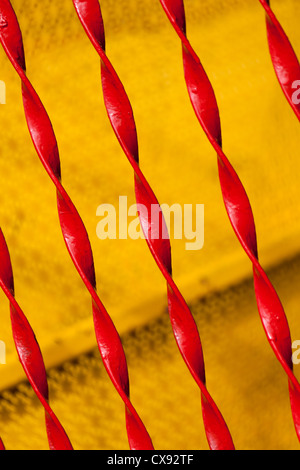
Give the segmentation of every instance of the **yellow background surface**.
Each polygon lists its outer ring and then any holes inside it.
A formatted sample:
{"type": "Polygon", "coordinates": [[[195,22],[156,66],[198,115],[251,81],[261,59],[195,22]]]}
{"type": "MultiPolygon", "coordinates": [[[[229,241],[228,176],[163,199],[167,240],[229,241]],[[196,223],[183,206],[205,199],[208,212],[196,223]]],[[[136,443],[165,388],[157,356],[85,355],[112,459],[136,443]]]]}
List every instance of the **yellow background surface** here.
{"type": "MultiPolygon", "coordinates": [[[[251,266],[234,235],[225,212],[218,180],[216,156],[206,139],[190,105],[183,74],[180,43],[157,0],[103,0],[101,4],[107,38],[107,53],[122,80],[133,107],[139,138],[141,167],[161,203],[205,204],[205,245],[201,251],[185,251],[185,240],[171,240],[174,278],[195,313],[203,343],[208,387],[223,413],[239,449],[276,448],[289,449],[298,447],[290,412],[287,381],[264,336],[256,307],[251,278],[251,266]]],[[[202,422],[199,391],[186,370],[174,343],[168,319],[165,281],[151,256],[144,240],[98,240],[96,209],[102,203],[118,204],[120,194],[128,196],[129,205],[134,203],[133,172],[111,129],[103,103],[99,59],[83,30],[70,0],[37,2],[14,0],[13,4],[22,29],[28,76],[43,102],[52,122],[60,150],[63,183],[86,225],[93,249],[99,294],[122,337],[128,358],[133,401],[158,449],[189,449],[206,448],[202,422]]],[[[95,344],[90,298],[66,251],[58,220],[55,189],[35,153],[25,122],[19,79],[1,48],[0,53],[0,80],[5,81],[7,89],[6,104],[0,107],[1,137],[0,160],[1,193],[0,224],[8,244],[14,272],[16,297],[35,332],[49,372],[50,402],[67,431],[74,446],[79,449],[110,449],[127,448],[123,405],[106,376],[95,344]]],[[[196,1],[186,0],[188,35],[212,82],[219,103],[225,153],[237,171],[249,195],[255,218],[261,263],[271,274],[287,313],[293,340],[300,339],[299,302],[299,185],[300,163],[298,152],[300,140],[298,123],[280,89],[273,70],[267,45],[264,12],[258,0],[196,1]]],[[[42,408],[27,384],[13,345],[7,298],[0,293],[0,338],[7,346],[6,365],[0,365],[0,433],[7,447],[13,449],[47,449],[42,408]]],[[[298,31],[299,3],[295,0],[273,0],[272,6],[299,56],[300,38],[298,31]]]]}

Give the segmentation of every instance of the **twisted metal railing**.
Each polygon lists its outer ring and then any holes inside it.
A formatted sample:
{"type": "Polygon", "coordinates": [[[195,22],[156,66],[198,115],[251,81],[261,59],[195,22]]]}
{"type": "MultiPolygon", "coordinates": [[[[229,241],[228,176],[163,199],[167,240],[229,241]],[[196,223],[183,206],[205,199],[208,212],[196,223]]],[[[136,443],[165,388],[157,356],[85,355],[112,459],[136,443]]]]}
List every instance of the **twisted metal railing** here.
{"type": "MultiPolygon", "coordinates": [[[[166,233],[165,221],[157,199],[140,168],[137,135],[131,105],[121,82],[105,52],[105,37],[102,16],[98,0],[72,0],[79,18],[88,36],[101,59],[101,73],[104,100],[109,118],[118,140],[134,171],[135,190],[141,225],[150,250],[167,283],[169,312],[174,334],[178,347],[189,370],[201,391],[203,419],[208,442],[211,449],[233,449],[234,445],[228,428],[217,406],[206,388],[205,368],[201,342],[196,324],[186,303],[173,279],[170,239],[160,236],[166,233]],[[153,205],[159,208],[159,220],[151,217],[153,205]],[[147,210],[146,214],[140,209],[143,205],[147,210]]],[[[125,354],[118,334],[111,319],[97,294],[93,256],[87,232],[77,211],[61,183],[60,160],[55,136],[48,116],[38,96],[27,77],[21,31],[9,0],[0,0],[0,40],[8,57],[21,79],[24,109],[29,130],[34,146],[43,165],[56,187],[59,218],[64,239],[69,253],[78,272],[91,295],[95,330],[98,347],[108,374],[125,405],[128,440],[131,449],[153,449],[151,438],[129,399],[129,380],[125,354]]],[[[191,102],[198,120],[218,156],[218,170],[225,207],[235,234],[253,265],[254,286],[259,314],[269,343],[288,377],[289,390],[292,414],[297,435],[300,441],[300,385],[293,373],[292,355],[290,331],[283,307],[275,290],[259,262],[254,217],[247,194],[236,172],[223,151],[220,116],[213,88],[201,63],[186,36],[186,22],[183,0],[159,0],[182,43],[185,78],[191,102]]],[[[72,448],[70,441],[48,403],[48,389],[45,368],[39,347],[29,323],[14,297],[13,277],[8,248],[0,230],[0,285],[10,301],[11,318],[14,340],[19,357],[30,383],[45,409],[46,425],[50,448],[72,448]]],[[[259,0],[265,10],[270,55],[278,81],[296,116],[300,120],[300,104],[294,100],[295,81],[300,80],[300,68],[298,60],[287,36],[270,7],[270,1],[259,0]]],[[[0,438],[0,450],[5,448],[0,438]]]]}
{"type": "Polygon", "coordinates": [[[259,314],[269,343],[288,377],[289,390],[292,414],[297,436],[300,441],[300,385],[293,372],[291,336],[287,319],[281,302],[274,288],[259,262],[258,255],[256,231],[252,209],[246,192],[236,172],[223,151],[222,144],[221,124],[217,102],[212,85],[199,59],[187,38],[186,31],[186,20],[183,0],[159,0],[166,14],[182,43],[182,49],[185,79],[190,99],[197,118],[211,144],[217,153],[219,177],[225,207],[234,232],[253,265],[254,285],[259,314]]]}
{"type": "MultiPolygon", "coordinates": [[[[49,404],[49,400],[48,385],[46,371],[41,351],[33,331],[26,317],[15,298],[14,291],[14,283],[13,274],[9,251],[3,234],[0,228],[0,286],[10,302],[10,312],[13,337],[20,362],[35,393],[39,399],[45,410],[45,414],[46,428],[50,450],[72,450],[72,445],[65,431],[49,404]]],[[[0,449],[4,450],[3,442],[0,439],[0,449]]]]}
{"type": "Polygon", "coordinates": [[[300,87],[300,64],[287,35],[270,7],[270,0],[259,0],[266,13],[266,24],[269,49],[272,62],[276,75],[283,92],[299,121],[300,121],[300,100],[295,95],[295,89],[300,87]]]}
{"type": "Polygon", "coordinates": [[[110,122],[120,144],[134,171],[136,201],[142,229],[151,252],[167,283],[169,314],[175,338],[181,354],[189,370],[201,391],[203,418],[207,439],[211,449],[233,449],[234,447],[230,433],[224,419],[206,387],[205,370],[202,347],[197,327],[190,310],[172,277],[172,268],[170,239],[167,235],[167,230],[163,214],[156,197],[140,168],[139,163],[138,141],[132,108],[123,86],[105,51],[105,36],[102,15],[98,0],[73,0],[76,11],[86,33],[101,59],[101,72],[104,101],[110,122]],[[153,217],[152,207],[156,207],[159,213],[159,217],[153,217]],[[141,210],[143,206],[147,211],[141,210]]]}
{"type": "MultiPolygon", "coordinates": [[[[58,212],[62,233],[67,249],[76,268],[91,296],[94,324],[97,343],[104,365],[113,384],[125,404],[127,433],[131,449],[153,449],[152,441],[144,425],[132,404],[129,397],[129,381],[127,363],[121,340],[115,327],[96,291],[96,280],[92,250],[86,229],[74,205],[63,186],[61,182],[61,171],[59,154],[55,135],[50,120],[40,99],[26,75],[25,58],[21,31],[14,11],[9,0],[0,0],[0,41],[10,61],[21,79],[24,110],[31,138],[37,153],[46,171],[56,187],[58,212]]],[[[24,353],[29,353],[24,346],[24,353]]],[[[22,337],[20,346],[22,350],[22,337]]]]}

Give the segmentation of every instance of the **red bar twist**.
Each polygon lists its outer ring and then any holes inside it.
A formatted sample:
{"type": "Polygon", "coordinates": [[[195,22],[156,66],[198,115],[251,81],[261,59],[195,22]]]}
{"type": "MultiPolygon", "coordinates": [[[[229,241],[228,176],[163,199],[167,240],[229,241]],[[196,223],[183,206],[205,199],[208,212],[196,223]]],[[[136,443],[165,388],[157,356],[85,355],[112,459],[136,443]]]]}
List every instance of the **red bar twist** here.
{"type": "Polygon", "coordinates": [[[230,433],[222,416],[206,387],[204,362],[201,342],[196,324],[190,310],[181,294],[172,277],[171,250],[169,237],[162,238],[161,234],[166,234],[167,230],[164,218],[157,199],[139,166],[138,143],[136,129],[132,109],[128,97],[120,80],[105,52],[105,38],[103,22],[100,6],[98,0],[72,0],[85,31],[101,59],[102,85],[105,104],[109,119],[120,144],[134,171],[136,200],[142,228],[150,250],[159,268],[167,281],[169,313],[176,341],[182,356],[187,366],[201,391],[203,418],[208,442],[211,449],[221,450],[234,448],[230,433]],[[152,217],[152,207],[158,208],[159,220],[152,217]],[[147,211],[143,211],[140,207],[146,207],[147,211]]]}
{"type": "MultiPolygon", "coordinates": [[[[46,428],[50,450],[72,450],[72,446],[66,433],[50,406],[48,402],[48,385],[46,371],[41,352],[33,331],[26,317],[15,299],[13,274],[9,252],[3,233],[0,228],[0,285],[10,303],[10,309],[13,337],[20,362],[33,389],[39,399],[45,410],[46,428]]],[[[0,449],[4,449],[2,441],[0,441],[0,449]]]]}
{"type": "Polygon", "coordinates": [[[296,55],[287,36],[272,10],[270,7],[270,0],[259,0],[265,10],[266,14],[267,35],[271,58],[278,81],[288,101],[299,121],[300,121],[300,101],[293,98],[295,92],[295,88],[300,86],[300,65],[296,55]]]}
{"type": "MultiPolygon", "coordinates": [[[[85,227],[73,203],[61,183],[60,159],[56,140],[50,120],[42,103],[27,77],[26,72],[22,36],[17,19],[9,0],[0,0],[0,40],[8,57],[22,81],[22,91],[25,114],[30,134],[37,153],[46,171],[56,187],[59,219],[65,243],[71,258],[78,272],[91,295],[95,332],[99,350],[105,367],[112,382],[125,404],[127,432],[131,449],[153,449],[151,440],[145,427],[129,399],[129,382],[126,358],[117,330],[97,294],[93,256],[87,232],[85,227]]],[[[22,341],[24,337],[20,337],[20,347],[24,354],[30,354],[22,341]]],[[[37,373],[34,361],[32,373],[37,373]]],[[[35,354],[31,354],[32,361],[36,360],[35,354]]],[[[15,323],[13,328],[19,328],[19,324],[15,323]]]]}
{"type": "Polygon", "coordinates": [[[266,274],[259,263],[258,258],[256,231],[252,210],[245,190],[237,174],[222,150],[221,124],[217,102],[212,86],[200,61],[188,40],[186,34],[186,21],[183,0],[159,0],[165,12],[182,43],[184,70],[187,87],[190,99],[196,115],[204,131],[218,156],[218,166],[221,189],[226,209],[234,231],[238,239],[253,265],[254,286],[259,313],[268,340],[277,358],[288,376],[289,389],[292,414],[297,435],[300,441],[300,385],[293,373],[291,338],[288,324],[283,307],[277,294],[266,274]]]}

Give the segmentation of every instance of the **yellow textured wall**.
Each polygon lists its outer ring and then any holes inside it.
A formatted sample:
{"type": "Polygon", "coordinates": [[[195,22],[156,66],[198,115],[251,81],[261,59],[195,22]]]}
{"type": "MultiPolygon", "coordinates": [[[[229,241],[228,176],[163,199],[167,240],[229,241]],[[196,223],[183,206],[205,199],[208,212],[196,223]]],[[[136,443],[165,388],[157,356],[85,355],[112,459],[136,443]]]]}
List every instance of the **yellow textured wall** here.
{"type": "MultiPolygon", "coordinates": [[[[184,82],[180,44],[157,0],[101,0],[107,40],[107,52],[123,83],[133,106],[139,138],[141,167],[161,203],[205,204],[205,245],[201,251],[185,251],[185,240],[172,240],[174,278],[195,312],[204,348],[209,389],[219,405],[239,448],[298,448],[290,413],[286,377],[274,358],[260,325],[251,282],[251,266],[234,235],[226,215],[219,186],[216,158],[193,113],[184,82]]],[[[167,316],[165,282],[143,240],[98,240],[96,233],[96,208],[103,203],[117,204],[120,195],[128,195],[129,205],[134,203],[133,172],[110,128],[102,98],[99,59],[84,33],[70,0],[41,2],[13,0],[23,34],[28,75],[49,113],[59,145],[63,182],[87,227],[94,255],[99,294],[122,336],[128,357],[133,398],[158,449],[205,449],[199,393],[183,365],[173,341],[167,316]]],[[[28,133],[22,105],[20,81],[1,48],[0,53],[0,80],[5,81],[7,89],[6,104],[0,106],[1,137],[0,158],[1,197],[0,223],[10,250],[15,280],[16,296],[36,333],[50,376],[50,400],[76,449],[127,448],[123,406],[106,376],[95,348],[90,299],[66,251],[58,221],[54,187],[37,157],[28,133]]],[[[261,264],[271,270],[278,294],[282,297],[294,340],[300,339],[299,302],[299,185],[300,163],[298,152],[300,140],[298,124],[279,87],[271,63],[266,38],[264,11],[257,0],[186,1],[188,35],[214,86],[220,110],[225,151],[239,175],[248,193],[255,215],[261,264]]],[[[6,365],[0,365],[0,433],[8,448],[47,448],[42,409],[27,385],[13,345],[7,298],[0,293],[0,338],[7,346],[6,365]]],[[[300,37],[298,33],[299,2],[295,0],[273,0],[272,6],[300,56],[300,37]]]]}

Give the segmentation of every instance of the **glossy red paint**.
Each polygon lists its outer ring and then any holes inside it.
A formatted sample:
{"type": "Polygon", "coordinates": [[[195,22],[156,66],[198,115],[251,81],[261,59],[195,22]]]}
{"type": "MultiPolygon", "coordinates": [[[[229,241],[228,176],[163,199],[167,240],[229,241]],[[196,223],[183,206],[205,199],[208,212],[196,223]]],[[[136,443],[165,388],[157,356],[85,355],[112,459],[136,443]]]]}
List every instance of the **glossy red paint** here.
{"type": "MultiPolygon", "coordinates": [[[[217,154],[219,177],[224,203],[230,222],[239,241],[252,263],[253,267],[254,285],[259,314],[269,343],[288,377],[290,399],[293,418],[297,436],[300,441],[300,385],[293,372],[291,338],[288,322],[281,302],[274,288],[260,264],[258,258],[256,231],[252,209],[246,192],[237,174],[222,149],[221,124],[217,102],[212,86],[200,61],[187,38],[185,27],[185,14],[183,0],[159,0],[165,12],[181,41],[182,47],[185,79],[190,99],[196,115],[201,126],[217,154]]],[[[290,74],[291,68],[291,63],[289,60],[286,66],[290,74]]],[[[282,49],[280,52],[281,60],[285,60],[282,49]]],[[[284,45],[288,45],[285,40],[284,45]]],[[[273,47],[274,52],[277,47],[273,47]]]]}
{"type": "MultiPolygon", "coordinates": [[[[49,404],[47,376],[45,367],[41,351],[33,331],[26,317],[15,298],[14,291],[14,284],[12,267],[8,248],[5,239],[1,230],[0,231],[0,285],[10,303],[11,322],[14,341],[20,362],[33,389],[39,399],[45,410],[46,428],[50,450],[72,450],[72,446],[68,437],[64,429],[49,404]]],[[[4,450],[4,445],[0,440],[0,449],[4,450]]]]}
{"type": "Polygon", "coordinates": [[[167,286],[169,313],[174,335],[181,354],[189,370],[201,391],[203,418],[207,437],[210,448],[218,450],[234,449],[234,445],[229,431],[224,419],[206,387],[205,370],[202,347],[197,326],[190,310],[172,277],[172,268],[170,239],[163,239],[156,236],[157,232],[166,224],[161,210],[161,227],[154,227],[154,222],[151,218],[151,204],[159,205],[154,193],[139,166],[138,144],[136,128],[132,109],[128,97],[120,80],[105,52],[104,28],[101,32],[98,27],[103,25],[100,7],[98,0],[73,0],[76,11],[86,33],[100,57],[103,94],[108,117],[119,142],[134,171],[136,202],[145,206],[150,217],[145,217],[140,213],[140,222],[149,248],[158,266],[167,282],[167,286]]]}
{"type": "Polygon", "coordinates": [[[293,84],[295,81],[300,80],[300,64],[291,44],[286,34],[271,8],[270,6],[270,2],[265,0],[259,0],[266,12],[266,22],[268,43],[272,62],[276,75],[283,92],[299,121],[300,121],[300,103],[297,104],[293,99],[293,95],[295,91],[293,84]]]}
{"type": "MultiPolygon", "coordinates": [[[[105,367],[112,382],[125,404],[127,432],[131,449],[152,449],[153,447],[149,434],[132,404],[129,397],[129,382],[126,356],[119,335],[96,291],[96,282],[92,250],[86,229],[74,205],[63,186],[61,180],[60,159],[55,135],[49,118],[43,105],[31,83],[26,75],[25,60],[22,37],[16,16],[9,0],[1,0],[0,5],[1,20],[0,27],[0,40],[9,59],[22,81],[22,92],[24,109],[28,127],[34,146],[42,164],[56,187],[58,212],[63,236],[67,249],[76,268],[92,298],[92,306],[95,331],[98,347],[105,367]]],[[[18,340],[18,350],[21,359],[27,367],[29,367],[36,380],[39,376],[37,350],[28,330],[19,325],[16,318],[13,327],[18,340]]],[[[54,427],[50,429],[52,442],[57,446],[64,445],[54,427]]],[[[97,28],[101,25],[97,24],[97,28]]]]}

